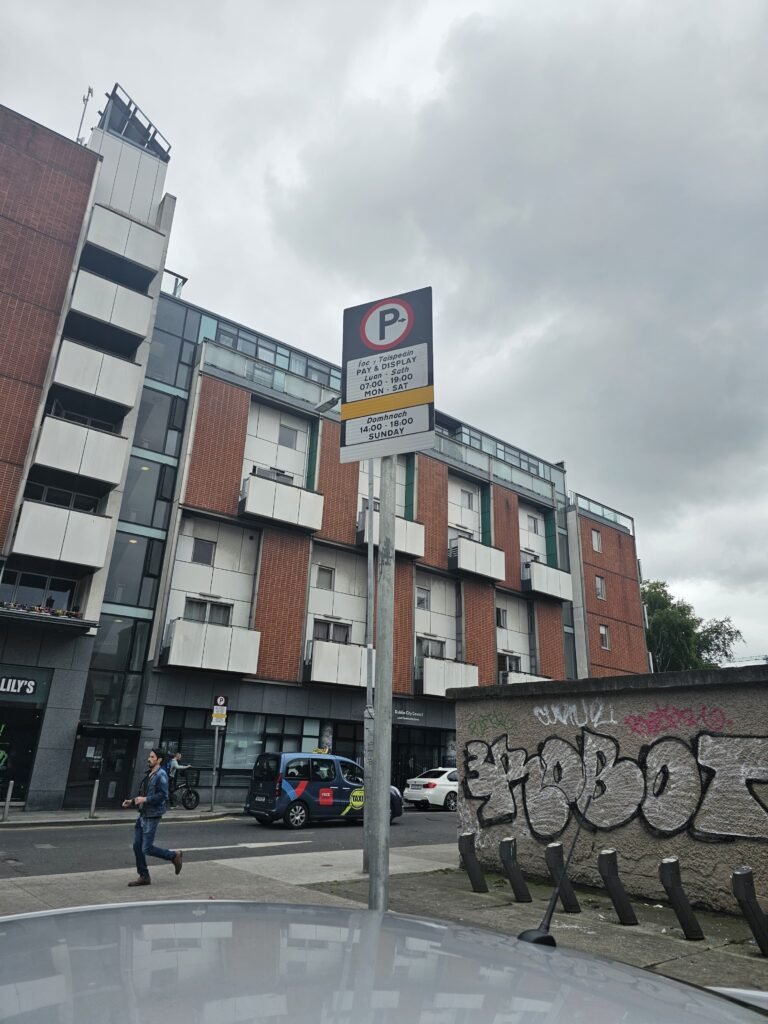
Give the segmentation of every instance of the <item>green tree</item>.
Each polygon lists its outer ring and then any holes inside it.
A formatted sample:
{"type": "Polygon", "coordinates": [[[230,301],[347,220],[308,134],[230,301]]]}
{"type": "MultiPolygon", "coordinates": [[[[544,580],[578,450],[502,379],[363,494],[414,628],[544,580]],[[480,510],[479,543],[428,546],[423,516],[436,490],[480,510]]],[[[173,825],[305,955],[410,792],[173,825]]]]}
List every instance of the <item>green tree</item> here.
{"type": "Polygon", "coordinates": [[[642,583],[642,597],[647,610],[648,622],[646,637],[648,648],[653,657],[654,667],[657,672],[717,667],[733,658],[733,645],[744,640],[730,618],[704,620],[696,615],[692,605],[681,599],[676,599],[670,592],[666,581],[652,580],[642,583]]]}

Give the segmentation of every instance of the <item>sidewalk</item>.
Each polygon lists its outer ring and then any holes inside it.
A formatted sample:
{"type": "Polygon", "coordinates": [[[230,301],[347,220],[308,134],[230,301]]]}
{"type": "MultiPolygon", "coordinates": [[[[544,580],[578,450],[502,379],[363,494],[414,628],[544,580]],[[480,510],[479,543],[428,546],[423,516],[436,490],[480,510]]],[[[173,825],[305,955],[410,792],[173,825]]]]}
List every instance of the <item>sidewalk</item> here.
{"type": "MultiPolygon", "coordinates": [[[[136,810],[110,809],[96,810],[94,818],[90,818],[88,810],[27,811],[12,805],[7,822],[0,821],[0,834],[4,828],[61,827],[114,824],[125,824],[131,814],[135,816],[136,810]]],[[[164,817],[165,821],[185,821],[206,820],[241,815],[243,811],[243,804],[216,804],[211,812],[209,803],[204,806],[202,802],[195,811],[188,811],[178,808],[167,811],[164,817]]],[[[3,808],[0,804],[0,817],[3,808]]]]}
{"type": "MultiPolygon", "coordinates": [[[[252,847],[276,852],[234,859],[196,861],[190,858],[178,878],[164,863],[152,868],[152,886],[135,889],[126,887],[135,874],[131,864],[111,870],[84,873],[20,877],[0,880],[0,915],[109,903],[199,899],[238,900],[351,907],[367,904],[368,881],[362,872],[362,850],[345,850],[285,853],[285,840],[271,843],[266,832],[263,841],[252,847]]],[[[600,891],[577,888],[583,912],[576,914],[555,913],[552,930],[559,945],[623,961],[667,976],[705,986],[726,986],[768,989],[768,958],[762,958],[742,917],[696,911],[707,939],[698,943],[685,940],[670,907],[635,900],[634,905],[640,924],[634,927],[620,927],[606,894],[600,891]]],[[[392,848],[390,866],[390,910],[484,928],[511,935],[539,924],[551,891],[548,886],[529,883],[533,903],[515,904],[506,879],[488,874],[489,893],[473,894],[467,875],[458,868],[458,849],[454,843],[392,848]]],[[[66,817],[31,815],[23,824],[95,824],[66,811],[66,817]]],[[[184,818],[210,817],[210,812],[170,812],[184,818]]],[[[225,806],[215,809],[214,816],[236,814],[239,810],[225,806]]],[[[309,843],[302,833],[296,833],[294,843],[309,843]]],[[[114,819],[98,818],[96,825],[114,819]]]]}

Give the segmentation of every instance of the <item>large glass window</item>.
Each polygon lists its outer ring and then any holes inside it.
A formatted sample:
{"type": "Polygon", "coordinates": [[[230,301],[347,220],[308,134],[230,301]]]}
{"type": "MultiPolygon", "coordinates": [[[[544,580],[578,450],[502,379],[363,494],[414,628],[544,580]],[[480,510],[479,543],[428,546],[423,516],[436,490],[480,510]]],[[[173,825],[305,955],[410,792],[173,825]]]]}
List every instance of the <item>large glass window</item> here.
{"type": "Polygon", "coordinates": [[[167,299],[161,296],[157,310],[155,328],[180,336],[183,330],[185,317],[185,307],[167,299]]]}
{"type": "Polygon", "coordinates": [[[91,667],[96,670],[124,672],[129,671],[142,671],[149,634],[150,625],[148,621],[132,619],[127,617],[102,614],[94,646],[91,667]]]}
{"type": "Polygon", "coordinates": [[[133,455],[130,460],[120,516],[122,521],[163,529],[167,528],[175,481],[175,467],[159,464],[133,455]]]}
{"type": "Polygon", "coordinates": [[[261,715],[238,713],[228,715],[222,765],[224,769],[251,771],[258,755],[263,751],[265,717],[261,715]]]}
{"type": "Polygon", "coordinates": [[[164,393],[145,388],[143,392],[137,419],[134,443],[139,447],[158,452],[164,452],[165,448],[167,429],[174,397],[164,393]]]}
{"type": "Polygon", "coordinates": [[[156,329],[152,336],[146,374],[148,378],[158,380],[174,386],[181,347],[181,339],[164,331],[156,329]]]}
{"type": "Polygon", "coordinates": [[[0,584],[0,602],[28,608],[40,608],[48,611],[63,610],[80,610],[72,604],[77,584],[75,580],[5,569],[0,584]]]}
{"type": "Polygon", "coordinates": [[[113,603],[146,607],[152,607],[155,603],[162,552],[162,542],[117,531],[113,551],[105,593],[105,600],[113,603]]]}

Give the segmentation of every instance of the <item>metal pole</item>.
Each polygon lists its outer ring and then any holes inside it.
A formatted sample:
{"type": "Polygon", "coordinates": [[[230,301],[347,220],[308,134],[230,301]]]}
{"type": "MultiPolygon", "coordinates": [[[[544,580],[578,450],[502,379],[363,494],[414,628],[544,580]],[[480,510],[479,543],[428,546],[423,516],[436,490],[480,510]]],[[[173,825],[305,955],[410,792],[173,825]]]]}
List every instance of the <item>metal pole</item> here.
{"type": "MultiPolygon", "coordinates": [[[[366,681],[366,701],[364,713],[364,768],[370,784],[372,777],[374,738],[374,681],[373,677],[374,593],[374,461],[370,458],[367,463],[368,483],[368,503],[366,520],[367,540],[367,594],[366,617],[367,672],[366,681]]],[[[368,873],[371,843],[372,815],[367,813],[364,817],[363,848],[363,872],[368,873]]]]}
{"type": "Polygon", "coordinates": [[[100,780],[97,778],[94,782],[91,803],[90,807],[89,818],[95,818],[96,816],[95,811],[100,780]]]}
{"type": "Polygon", "coordinates": [[[7,821],[8,817],[14,784],[14,780],[9,780],[4,807],[2,821],[7,821]]]}
{"type": "Polygon", "coordinates": [[[217,781],[217,775],[219,755],[219,727],[215,727],[214,748],[214,760],[212,772],[211,791],[211,804],[210,809],[212,813],[214,810],[215,797],[217,781]]]}
{"type": "Polygon", "coordinates": [[[393,634],[395,566],[396,460],[394,455],[381,458],[378,578],[375,683],[376,715],[374,722],[374,756],[371,791],[373,806],[369,805],[369,815],[373,821],[369,854],[369,909],[384,912],[388,909],[389,831],[390,803],[389,794],[391,770],[393,634]]]}

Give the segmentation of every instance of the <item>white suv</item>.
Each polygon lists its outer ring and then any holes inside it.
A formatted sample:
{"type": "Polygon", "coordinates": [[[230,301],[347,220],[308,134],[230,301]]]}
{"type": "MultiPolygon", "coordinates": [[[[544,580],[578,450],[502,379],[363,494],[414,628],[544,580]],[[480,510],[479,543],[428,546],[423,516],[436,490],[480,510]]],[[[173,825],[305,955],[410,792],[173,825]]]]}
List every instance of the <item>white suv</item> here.
{"type": "Polygon", "coordinates": [[[457,770],[453,768],[436,768],[424,772],[419,776],[407,780],[406,787],[403,792],[403,798],[405,803],[425,807],[441,807],[449,811],[455,811],[457,806],[458,780],[457,770]]]}

